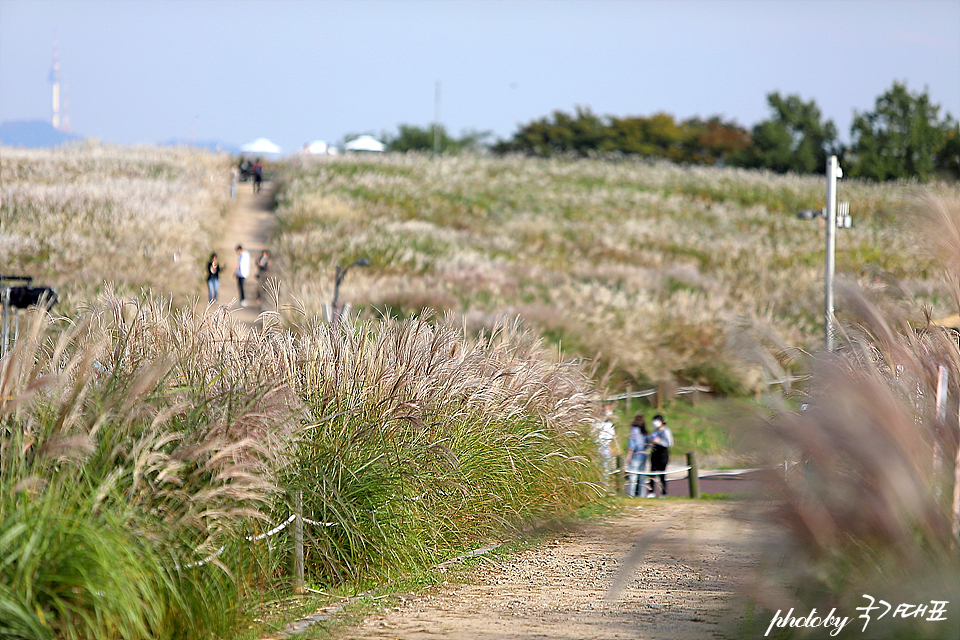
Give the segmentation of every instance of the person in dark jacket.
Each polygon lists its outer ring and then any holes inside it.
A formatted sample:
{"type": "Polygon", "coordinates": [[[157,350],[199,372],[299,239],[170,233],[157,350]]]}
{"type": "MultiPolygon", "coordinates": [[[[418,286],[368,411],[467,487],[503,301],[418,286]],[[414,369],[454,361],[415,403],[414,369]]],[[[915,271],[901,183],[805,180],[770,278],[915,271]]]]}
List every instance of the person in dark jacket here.
{"type": "Polygon", "coordinates": [[[219,275],[221,271],[221,267],[216,253],[212,253],[206,267],[205,271],[208,290],[208,301],[212,303],[218,299],[219,289],[219,275]]]}
{"type": "Polygon", "coordinates": [[[253,190],[255,194],[260,192],[261,188],[262,181],[263,175],[263,166],[262,161],[258,158],[255,163],[253,167],[253,190]]]}
{"type": "MultiPolygon", "coordinates": [[[[651,473],[661,472],[666,470],[669,460],[669,450],[673,445],[673,438],[672,433],[666,425],[666,420],[660,413],[653,417],[652,423],[654,430],[650,435],[650,442],[651,446],[650,457],[651,473]]],[[[650,475],[649,480],[647,497],[655,497],[655,475],[650,475]]],[[[661,486],[661,496],[667,496],[666,473],[659,474],[661,486]]]]}

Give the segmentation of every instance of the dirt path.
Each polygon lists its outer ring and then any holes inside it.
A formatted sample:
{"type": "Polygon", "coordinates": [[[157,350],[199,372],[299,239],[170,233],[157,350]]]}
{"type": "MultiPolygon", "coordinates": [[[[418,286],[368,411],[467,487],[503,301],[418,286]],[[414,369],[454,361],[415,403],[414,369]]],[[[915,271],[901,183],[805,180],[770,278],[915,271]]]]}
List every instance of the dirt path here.
{"type": "MultiPolygon", "coordinates": [[[[223,269],[220,280],[220,304],[228,304],[237,318],[250,325],[255,325],[262,308],[256,301],[258,282],[256,276],[256,262],[263,249],[271,250],[269,242],[276,224],[276,219],[271,208],[273,183],[264,183],[259,194],[253,194],[252,182],[238,184],[237,197],[227,218],[217,249],[223,269]],[[237,282],[233,275],[236,270],[237,262],[236,248],[238,244],[251,253],[251,276],[245,280],[245,296],[249,306],[241,307],[237,304],[238,298],[237,282]]],[[[278,265],[275,256],[271,255],[271,276],[278,276],[278,265]]]]}
{"type": "Polygon", "coordinates": [[[744,517],[739,503],[643,500],[624,515],[584,526],[581,530],[557,533],[549,542],[507,561],[485,560],[468,584],[450,584],[420,596],[406,598],[399,607],[367,618],[357,627],[339,631],[338,640],[363,639],[419,640],[439,637],[467,640],[527,640],[547,638],[558,640],[596,638],[686,640],[693,638],[736,638],[744,603],[738,594],[751,582],[757,561],[753,551],[763,526],[756,519],[744,517]]]}

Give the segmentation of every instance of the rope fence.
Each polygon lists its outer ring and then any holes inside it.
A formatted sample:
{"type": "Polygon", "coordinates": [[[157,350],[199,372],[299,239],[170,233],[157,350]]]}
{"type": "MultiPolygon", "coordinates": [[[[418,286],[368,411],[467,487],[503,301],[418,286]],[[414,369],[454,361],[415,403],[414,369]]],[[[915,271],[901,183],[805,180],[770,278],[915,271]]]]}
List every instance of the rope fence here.
{"type": "MultiPolygon", "coordinates": [[[[664,390],[654,388],[634,391],[628,387],[626,392],[620,394],[597,396],[592,399],[596,402],[606,402],[627,401],[654,396],[678,396],[703,393],[714,393],[712,388],[700,385],[691,385],[678,387],[671,390],[664,390]]],[[[788,375],[782,378],[767,380],[761,383],[768,387],[782,385],[790,389],[795,382],[804,382],[811,379],[811,375],[788,375]]]]}
{"type": "MultiPolygon", "coordinates": [[[[302,561],[303,555],[303,545],[302,524],[320,527],[340,526],[338,522],[322,521],[314,520],[302,514],[302,499],[299,491],[294,497],[296,511],[280,523],[265,532],[244,537],[244,541],[255,542],[275,536],[293,524],[293,539],[295,563],[294,570],[294,588],[299,592],[303,592],[304,576],[302,561]]],[[[672,468],[660,471],[646,471],[630,472],[618,467],[606,473],[615,476],[618,490],[622,490],[623,480],[626,475],[651,476],[687,474],[690,498],[700,498],[699,478],[742,476],[760,471],[762,469],[753,469],[722,471],[712,471],[701,476],[698,470],[696,452],[687,452],[687,466],[672,468]]],[[[183,565],[174,565],[178,570],[203,566],[213,561],[225,552],[225,544],[203,559],[183,565]]],[[[499,545],[482,548],[440,564],[440,568],[486,552],[499,545]]],[[[392,493],[387,499],[387,503],[397,498],[418,501],[428,497],[428,492],[413,496],[398,496],[392,493]]],[[[784,472],[791,466],[785,460],[784,472]]],[[[452,495],[458,492],[442,492],[443,495],[452,495]]]]}
{"type": "MultiPolygon", "coordinates": [[[[298,518],[298,514],[294,513],[278,525],[271,529],[261,534],[243,537],[247,542],[254,542],[271,537],[281,532],[298,518]]],[[[225,552],[226,544],[201,560],[183,565],[175,564],[177,570],[202,566],[210,563],[225,552]]],[[[299,521],[314,526],[325,527],[337,526],[341,523],[333,522],[324,522],[313,520],[300,514],[299,521]]],[[[403,497],[392,493],[387,499],[386,504],[399,497],[415,501],[421,500],[428,496],[428,491],[419,495],[403,497]]],[[[439,492],[440,495],[452,495],[456,492],[439,492]]]]}
{"type": "MultiPolygon", "coordinates": [[[[597,401],[609,402],[635,399],[653,396],[659,393],[657,389],[646,389],[648,390],[629,391],[618,395],[598,397],[597,401]]],[[[694,386],[680,387],[673,391],[671,395],[685,395],[695,393],[712,393],[712,388],[695,385],[694,386]]]]}
{"type": "Polygon", "coordinates": [[[629,475],[657,476],[664,475],[669,475],[689,471],[693,468],[690,466],[685,466],[687,467],[676,468],[660,471],[651,471],[647,472],[641,471],[629,471],[617,469],[608,471],[608,475],[622,473],[629,475]]]}

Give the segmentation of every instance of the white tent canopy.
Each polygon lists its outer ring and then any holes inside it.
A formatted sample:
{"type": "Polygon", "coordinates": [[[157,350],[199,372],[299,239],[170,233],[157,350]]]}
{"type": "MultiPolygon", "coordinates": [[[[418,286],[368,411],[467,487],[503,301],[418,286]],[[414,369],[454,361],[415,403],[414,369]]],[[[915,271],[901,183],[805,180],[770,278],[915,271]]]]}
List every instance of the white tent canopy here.
{"type": "Polygon", "coordinates": [[[266,138],[261,137],[243,145],[240,148],[243,153],[258,154],[274,154],[279,155],[281,152],[281,148],[266,138]]]}
{"type": "Polygon", "coordinates": [[[383,152],[386,148],[384,144],[380,142],[370,135],[362,135],[357,138],[348,142],[344,145],[344,149],[348,151],[364,151],[383,152]]]}
{"type": "Polygon", "coordinates": [[[330,147],[325,141],[319,140],[315,140],[304,145],[302,153],[310,155],[327,155],[330,151],[330,147]]]}

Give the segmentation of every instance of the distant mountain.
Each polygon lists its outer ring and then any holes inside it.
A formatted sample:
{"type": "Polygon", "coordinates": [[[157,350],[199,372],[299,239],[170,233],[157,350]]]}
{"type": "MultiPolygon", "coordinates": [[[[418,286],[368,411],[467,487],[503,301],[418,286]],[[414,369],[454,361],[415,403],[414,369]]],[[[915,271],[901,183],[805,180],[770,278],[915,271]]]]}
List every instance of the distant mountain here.
{"type": "Polygon", "coordinates": [[[49,122],[41,120],[24,120],[20,121],[11,121],[0,123],[0,144],[11,146],[31,148],[53,148],[71,142],[84,140],[83,136],[68,133],[55,129],[49,122]]]}
{"type": "Polygon", "coordinates": [[[218,141],[203,141],[180,139],[175,138],[159,144],[163,146],[185,146],[205,149],[214,152],[219,152],[235,154],[239,154],[240,150],[238,146],[228,144],[218,141]]]}

